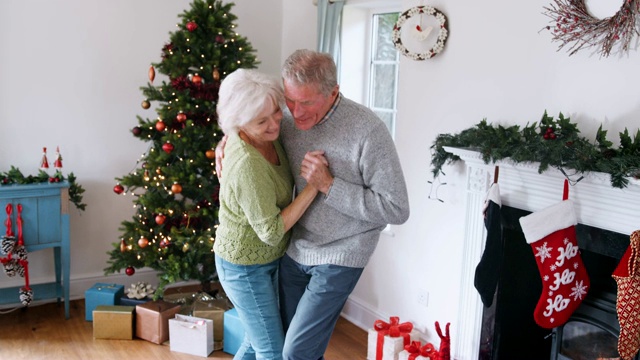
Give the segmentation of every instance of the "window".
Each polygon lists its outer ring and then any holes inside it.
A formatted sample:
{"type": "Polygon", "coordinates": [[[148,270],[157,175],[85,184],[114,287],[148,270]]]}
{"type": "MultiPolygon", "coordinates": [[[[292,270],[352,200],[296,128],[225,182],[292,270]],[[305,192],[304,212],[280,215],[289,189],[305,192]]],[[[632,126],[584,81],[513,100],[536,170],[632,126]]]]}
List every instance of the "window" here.
{"type": "Polygon", "coordinates": [[[359,102],[373,110],[385,123],[393,137],[395,130],[399,59],[399,54],[392,42],[392,31],[399,15],[399,10],[385,5],[397,3],[393,1],[366,1],[350,0],[345,5],[343,11],[341,41],[341,60],[340,79],[341,91],[349,98],[359,102]]]}

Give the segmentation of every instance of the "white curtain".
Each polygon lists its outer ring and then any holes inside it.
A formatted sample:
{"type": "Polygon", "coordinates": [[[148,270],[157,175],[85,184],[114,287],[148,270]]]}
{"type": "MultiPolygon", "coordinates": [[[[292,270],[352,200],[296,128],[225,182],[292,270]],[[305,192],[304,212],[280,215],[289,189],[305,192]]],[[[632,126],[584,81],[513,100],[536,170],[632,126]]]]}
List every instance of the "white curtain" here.
{"type": "Polygon", "coordinates": [[[338,68],[340,64],[340,36],[342,11],[345,0],[317,0],[318,13],[317,20],[317,50],[326,53],[332,54],[338,68]]]}

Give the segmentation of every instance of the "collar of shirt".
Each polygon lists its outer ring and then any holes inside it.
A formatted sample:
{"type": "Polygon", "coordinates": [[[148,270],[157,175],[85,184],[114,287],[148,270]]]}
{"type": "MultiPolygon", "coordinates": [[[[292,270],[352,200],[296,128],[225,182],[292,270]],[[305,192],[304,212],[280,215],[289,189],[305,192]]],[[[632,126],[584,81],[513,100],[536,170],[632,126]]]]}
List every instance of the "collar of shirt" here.
{"type": "Polygon", "coordinates": [[[319,121],[317,125],[318,125],[322,124],[328,120],[335,111],[335,110],[338,106],[342,98],[342,94],[339,92],[337,97],[333,104],[329,110],[321,120],[322,121],[319,121]]]}

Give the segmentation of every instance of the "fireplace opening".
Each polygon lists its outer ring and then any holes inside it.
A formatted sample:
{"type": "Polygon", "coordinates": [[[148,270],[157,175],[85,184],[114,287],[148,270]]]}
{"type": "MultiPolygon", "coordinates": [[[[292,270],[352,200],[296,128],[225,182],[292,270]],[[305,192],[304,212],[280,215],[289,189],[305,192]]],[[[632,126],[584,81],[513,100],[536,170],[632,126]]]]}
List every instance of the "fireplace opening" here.
{"type": "Polygon", "coordinates": [[[539,327],[534,321],[533,314],[542,290],[542,284],[532,248],[526,241],[519,223],[519,218],[527,215],[531,212],[502,205],[501,213],[503,232],[503,259],[498,286],[492,305],[488,308],[484,308],[482,321],[479,360],[512,359],[532,360],[557,359],[592,359],[617,357],[617,338],[619,331],[615,308],[616,294],[616,282],[611,276],[629,244],[629,236],[581,224],[576,225],[576,235],[583,262],[588,274],[591,284],[588,295],[570,319],[562,326],[552,330],[539,327]]]}

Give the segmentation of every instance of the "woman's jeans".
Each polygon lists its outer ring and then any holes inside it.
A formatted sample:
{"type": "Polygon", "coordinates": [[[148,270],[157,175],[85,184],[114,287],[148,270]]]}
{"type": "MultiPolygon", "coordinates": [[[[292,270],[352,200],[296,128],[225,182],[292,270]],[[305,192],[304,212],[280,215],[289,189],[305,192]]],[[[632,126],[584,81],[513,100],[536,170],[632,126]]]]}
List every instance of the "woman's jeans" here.
{"type": "Polygon", "coordinates": [[[226,294],[236,309],[245,331],[245,338],[234,358],[238,360],[255,360],[281,360],[284,341],[284,333],[278,305],[278,272],[279,260],[263,265],[238,265],[227,261],[215,254],[216,269],[222,286],[226,294]]]}

